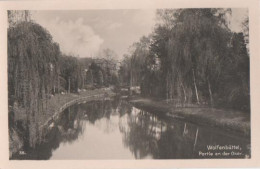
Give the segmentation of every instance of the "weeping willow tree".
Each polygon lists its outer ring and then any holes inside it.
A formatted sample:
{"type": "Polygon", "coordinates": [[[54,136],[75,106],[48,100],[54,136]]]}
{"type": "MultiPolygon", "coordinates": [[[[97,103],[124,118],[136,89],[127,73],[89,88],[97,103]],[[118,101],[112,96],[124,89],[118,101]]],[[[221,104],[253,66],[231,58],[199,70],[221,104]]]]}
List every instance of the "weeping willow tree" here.
{"type": "MultiPolygon", "coordinates": [[[[191,102],[195,100],[199,105],[205,99],[206,95],[208,96],[213,104],[213,100],[211,82],[211,78],[217,70],[213,70],[214,68],[218,69],[221,64],[220,59],[218,61],[217,57],[226,56],[222,53],[226,52],[229,35],[229,32],[225,18],[226,14],[228,14],[230,10],[206,9],[181,9],[179,10],[159,10],[157,14],[161,17],[164,22],[158,27],[156,33],[165,34],[164,37],[167,37],[162,45],[161,49],[163,52],[159,55],[162,61],[162,65],[166,83],[166,98],[171,100],[174,98],[178,100],[182,100],[185,102],[191,102]],[[208,87],[208,95],[202,89],[205,89],[206,82],[208,87]]],[[[160,39],[155,38],[156,44],[160,43],[160,39]]]]}
{"type": "Polygon", "coordinates": [[[146,73],[144,71],[146,64],[145,66],[145,61],[147,57],[149,54],[149,50],[150,38],[148,37],[142,36],[144,37],[140,38],[140,41],[135,43],[131,46],[132,50],[131,52],[130,67],[130,79],[129,77],[130,82],[130,86],[140,86],[140,84],[142,80],[142,74],[146,73]]]}
{"type": "MultiPolygon", "coordinates": [[[[158,22],[152,34],[148,50],[149,55],[141,54],[144,60],[156,60],[157,57],[160,62],[158,70],[147,69],[142,73],[143,77],[142,81],[146,81],[145,87],[149,96],[155,96],[159,98],[160,94],[155,94],[154,86],[150,84],[155,84],[161,88],[161,92],[168,102],[170,101],[176,104],[208,104],[214,106],[224,106],[242,109],[249,109],[249,55],[246,46],[245,37],[249,35],[245,33],[234,33],[228,28],[229,23],[227,18],[232,15],[231,9],[221,9],[205,8],[203,9],[179,9],[175,10],[167,9],[157,11],[158,22]]],[[[153,62],[144,62],[151,67],[157,65],[153,62]]],[[[136,52],[141,45],[136,46],[136,52]]],[[[132,55],[132,60],[134,59],[135,55],[132,55]]],[[[138,71],[136,68],[134,71],[138,71]]]]}
{"type": "Polygon", "coordinates": [[[130,72],[131,66],[130,68],[131,63],[130,65],[131,59],[130,61],[131,57],[131,56],[127,54],[126,53],[123,57],[123,59],[121,63],[120,62],[120,67],[118,72],[119,76],[119,82],[121,86],[125,86],[129,85],[130,81],[129,83],[129,79],[131,79],[130,76],[130,72]]]}
{"type": "Polygon", "coordinates": [[[58,44],[54,43],[50,34],[42,27],[36,23],[28,22],[21,22],[15,26],[8,28],[8,84],[9,106],[14,106],[15,105],[22,109],[25,109],[26,115],[27,130],[29,137],[28,143],[30,146],[34,146],[41,135],[39,132],[38,127],[39,118],[43,115],[47,107],[48,95],[52,93],[57,88],[57,84],[59,71],[59,62],[60,50],[58,44]]]}

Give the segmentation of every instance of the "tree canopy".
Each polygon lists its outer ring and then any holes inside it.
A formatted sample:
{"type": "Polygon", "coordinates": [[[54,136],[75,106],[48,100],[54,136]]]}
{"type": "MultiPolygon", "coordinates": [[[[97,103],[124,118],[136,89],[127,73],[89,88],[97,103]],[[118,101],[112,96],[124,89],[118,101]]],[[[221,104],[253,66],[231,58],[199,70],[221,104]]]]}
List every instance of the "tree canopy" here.
{"type": "Polygon", "coordinates": [[[178,104],[188,104],[192,103],[203,104],[209,104],[213,106],[223,106],[249,110],[249,55],[246,49],[246,43],[244,39],[247,35],[242,33],[236,33],[231,31],[228,26],[228,16],[232,15],[231,9],[219,9],[205,8],[203,9],[179,9],[175,10],[169,9],[157,10],[157,18],[158,22],[153,31],[147,38],[146,43],[142,37],[139,42],[134,43],[132,51],[128,60],[130,60],[130,65],[134,65],[129,71],[130,79],[139,79],[134,84],[141,84],[142,94],[148,96],[160,97],[164,98],[168,101],[172,101],[178,104]],[[145,66],[140,66],[140,69],[135,67],[139,65],[147,65],[145,66]],[[143,46],[146,46],[144,50],[143,46]]]}

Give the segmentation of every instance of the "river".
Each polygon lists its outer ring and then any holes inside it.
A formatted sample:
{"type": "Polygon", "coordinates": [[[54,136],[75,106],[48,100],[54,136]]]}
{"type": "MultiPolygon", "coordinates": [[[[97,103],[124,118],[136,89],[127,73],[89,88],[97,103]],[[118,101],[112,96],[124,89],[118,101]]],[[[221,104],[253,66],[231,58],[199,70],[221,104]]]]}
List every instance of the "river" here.
{"type": "Polygon", "coordinates": [[[77,104],[66,109],[55,123],[51,124],[51,130],[45,138],[43,142],[34,149],[26,150],[24,155],[14,155],[14,159],[68,160],[71,159],[77,160],[96,159],[185,159],[208,158],[250,158],[250,140],[237,134],[206,126],[202,126],[177,119],[167,117],[163,114],[144,111],[133,106],[126,101],[118,98],[103,100],[77,104]],[[217,148],[214,150],[209,148],[217,148]]]}

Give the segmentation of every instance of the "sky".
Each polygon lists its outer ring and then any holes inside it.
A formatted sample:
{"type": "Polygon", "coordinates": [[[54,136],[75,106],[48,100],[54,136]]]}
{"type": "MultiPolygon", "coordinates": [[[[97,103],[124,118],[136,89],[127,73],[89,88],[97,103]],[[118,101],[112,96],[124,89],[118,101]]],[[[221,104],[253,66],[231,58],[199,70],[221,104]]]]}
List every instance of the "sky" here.
{"type": "MultiPolygon", "coordinates": [[[[120,9],[112,10],[74,10],[65,11],[67,10],[45,11],[32,11],[32,19],[47,29],[53,37],[54,41],[60,44],[61,51],[65,54],[69,54],[80,57],[96,57],[101,50],[109,48],[117,53],[118,59],[123,59],[123,54],[127,53],[129,48],[133,43],[138,41],[142,36],[149,35],[153,30],[156,20],[156,15],[155,17],[156,10],[148,9],[120,9]]],[[[232,9],[232,17],[230,17],[230,29],[237,32],[241,31],[241,23],[247,13],[246,9],[238,9],[232,9]]]]}

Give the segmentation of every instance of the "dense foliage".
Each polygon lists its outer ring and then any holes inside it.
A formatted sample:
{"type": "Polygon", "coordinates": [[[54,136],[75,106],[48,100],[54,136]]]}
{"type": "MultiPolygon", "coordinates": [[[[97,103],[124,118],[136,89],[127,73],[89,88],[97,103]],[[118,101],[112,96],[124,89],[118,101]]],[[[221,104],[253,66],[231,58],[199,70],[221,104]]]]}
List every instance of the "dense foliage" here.
{"type": "Polygon", "coordinates": [[[49,99],[58,93],[77,93],[82,89],[86,89],[88,85],[102,87],[117,84],[117,75],[114,69],[112,70],[110,58],[98,60],[99,65],[97,65],[95,59],[85,58],[79,58],[62,54],[60,50],[59,45],[52,40],[52,37],[48,31],[38,24],[30,21],[19,21],[11,25],[8,29],[8,83],[9,117],[13,117],[9,121],[9,125],[12,129],[14,122],[14,117],[22,122],[22,126],[19,127],[26,136],[21,136],[29,139],[24,141],[28,146],[33,147],[41,138],[42,133],[39,129],[39,122],[42,117],[45,116],[49,103],[49,99]],[[90,78],[89,74],[92,74],[90,78]]]}
{"type": "MultiPolygon", "coordinates": [[[[39,114],[44,113],[44,108],[43,103],[47,100],[48,94],[52,93],[53,90],[57,81],[58,73],[58,66],[60,51],[58,44],[54,43],[50,34],[38,24],[29,22],[22,22],[14,27],[10,27],[8,30],[8,85],[9,105],[17,106],[26,109],[26,115],[29,133],[29,135],[39,135],[38,128],[37,119],[39,118],[39,114]]],[[[34,144],[36,140],[29,140],[30,144],[34,144]]],[[[33,139],[37,137],[29,137],[31,139],[33,139]]]]}
{"type": "Polygon", "coordinates": [[[172,10],[166,9],[157,11],[158,23],[149,37],[142,37],[139,42],[135,43],[131,53],[123,62],[129,62],[130,67],[122,65],[120,70],[121,76],[126,76],[131,78],[129,85],[140,85],[142,95],[146,96],[159,97],[164,98],[177,104],[185,105],[190,103],[203,104],[209,104],[213,106],[222,106],[236,108],[245,110],[249,110],[249,55],[246,46],[246,34],[232,32],[228,27],[227,16],[232,14],[231,9],[184,9],[172,10]]]}

